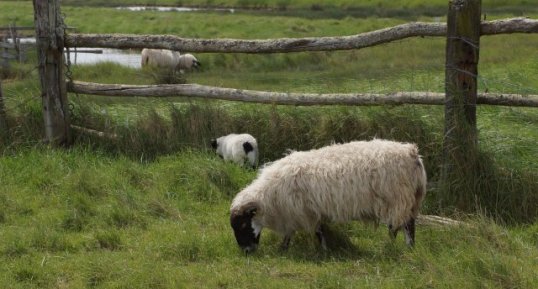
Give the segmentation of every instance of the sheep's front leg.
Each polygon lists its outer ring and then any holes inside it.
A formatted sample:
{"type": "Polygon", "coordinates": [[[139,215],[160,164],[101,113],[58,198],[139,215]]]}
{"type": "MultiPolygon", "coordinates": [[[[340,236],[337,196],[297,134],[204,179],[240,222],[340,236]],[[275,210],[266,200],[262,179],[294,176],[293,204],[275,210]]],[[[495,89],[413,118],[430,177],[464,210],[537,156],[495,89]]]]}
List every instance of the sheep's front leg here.
{"type": "Polygon", "coordinates": [[[293,233],[285,235],[283,240],[280,246],[281,250],[285,251],[288,250],[291,239],[293,235],[293,233]]]}
{"type": "Polygon", "coordinates": [[[326,240],[323,234],[323,230],[321,224],[319,224],[317,228],[315,233],[321,246],[323,250],[327,250],[326,240]]]}
{"type": "Polygon", "coordinates": [[[411,247],[413,247],[415,242],[415,218],[412,218],[405,224],[404,229],[406,244],[411,247]]]}
{"type": "Polygon", "coordinates": [[[396,238],[399,228],[393,228],[395,227],[391,224],[388,225],[389,235],[392,240],[394,240],[396,238]]]}

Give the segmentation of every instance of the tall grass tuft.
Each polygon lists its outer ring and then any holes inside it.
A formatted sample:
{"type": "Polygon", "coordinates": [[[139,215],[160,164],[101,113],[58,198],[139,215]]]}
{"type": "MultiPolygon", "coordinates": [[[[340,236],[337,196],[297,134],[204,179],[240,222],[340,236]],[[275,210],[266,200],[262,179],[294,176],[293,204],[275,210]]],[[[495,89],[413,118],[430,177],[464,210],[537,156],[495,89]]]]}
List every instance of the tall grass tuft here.
{"type": "MultiPolygon", "coordinates": [[[[97,129],[118,135],[117,139],[105,140],[90,136],[78,135],[79,141],[89,143],[112,153],[126,154],[136,159],[150,161],[157,157],[178,151],[194,149],[210,152],[210,139],[233,132],[247,132],[256,137],[259,143],[261,164],[280,158],[290,150],[307,150],[324,146],[336,142],[382,138],[417,143],[423,156],[431,186],[425,207],[426,212],[449,213],[454,211],[481,212],[508,222],[533,221],[537,216],[538,185],[536,181],[536,173],[502,167],[503,163],[497,163],[491,153],[479,149],[476,153],[476,167],[472,169],[475,175],[461,175],[462,170],[455,169],[450,183],[440,183],[443,135],[438,133],[442,119],[419,117],[424,114],[423,108],[414,106],[362,108],[336,107],[292,107],[268,105],[243,104],[239,105],[200,101],[176,103],[163,109],[150,109],[130,125],[119,125],[113,118],[91,122],[100,118],[90,107],[82,108],[84,123],[94,123],[97,129]]],[[[206,200],[214,199],[212,186],[227,187],[227,176],[213,172],[205,177],[204,190],[200,198],[206,200]]],[[[236,193],[231,191],[226,194],[236,193]]]]}
{"type": "Polygon", "coordinates": [[[155,84],[186,84],[186,76],[178,71],[166,69],[155,67],[146,67],[142,69],[143,76],[144,74],[148,79],[152,79],[155,84]]]}
{"type": "Polygon", "coordinates": [[[425,155],[432,156],[431,151],[439,148],[442,140],[432,131],[431,126],[422,119],[413,115],[416,111],[406,108],[358,108],[290,107],[270,105],[246,105],[223,107],[222,103],[191,102],[177,104],[170,107],[168,116],[163,111],[150,110],[131,125],[122,125],[111,118],[104,120],[97,112],[86,106],[79,109],[80,117],[86,126],[120,136],[115,140],[107,139],[105,143],[99,138],[86,135],[77,135],[78,140],[102,147],[110,151],[118,151],[139,159],[153,159],[157,156],[188,148],[195,148],[205,150],[210,149],[210,139],[234,132],[248,132],[257,138],[260,146],[260,157],[262,162],[276,160],[289,150],[306,150],[320,147],[336,142],[344,142],[354,140],[368,140],[374,138],[384,138],[418,143],[425,155]]]}
{"type": "MultiPolygon", "coordinates": [[[[472,169],[473,175],[462,175],[462,170],[455,170],[450,182],[441,183],[442,146],[441,119],[437,116],[423,117],[428,109],[417,106],[389,107],[295,107],[198,101],[181,102],[141,111],[127,123],[123,121],[125,115],[110,112],[103,114],[100,106],[74,101],[73,106],[73,120],[74,124],[96,129],[118,137],[113,139],[102,138],[75,132],[76,142],[116,155],[124,154],[134,159],[150,162],[159,156],[192,149],[210,151],[210,139],[233,132],[249,132],[257,138],[260,146],[260,163],[270,162],[281,157],[290,150],[305,150],[322,147],[331,143],[355,140],[366,140],[376,137],[417,143],[423,156],[427,170],[430,186],[425,205],[425,212],[450,214],[455,211],[474,212],[478,211],[507,222],[531,222],[538,217],[538,177],[535,171],[513,166],[504,159],[496,159],[491,147],[480,147],[476,154],[476,167],[472,169]]],[[[26,101],[19,107],[20,113],[8,116],[11,140],[0,144],[4,153],[15,147],[35,146],[41,138],[42,123],[41,110],[37,102],[26,101]]],[[[79,232],[91,223],[91,212],[85,211],[82,201],[85,197],[101,198],[105,190],[98,183],[91,180],[97,176],[91,170],[70,176],[81,195],[80,200],[74,199],[73,208],[63,217],[62,226],[66,229],[79,232]]],[[[212,172],[203,178],[206,182],[199,198],[206,200],[214,200],[215,188],[219,188],[229,195],[234,195],[236,187],[227,188],[228,176],[212,172]]],[[[130,217],[116,212],[110,216],[109,222],[115,226],[145,225],[143,223],[124,221],[130,217]]],[[[157,206],[136,210],[148,210],[151,214],[167,216],[175,214],[157,206]]],[[[142,188],[153,185],[144,183],[148,178],[134,171],[129,171],[140,183],[132,185],[142,188]]],[[[4,210],[0,210],[0,221],[8,218],[4,210]]]]}
{"type": "Polygon", "coordinates": [[[43,126],[41,107],[35,102],[24,100],[17,108],[20,112],[15,112],[15,113],[8,111],[6,117],[7,129],[6,138],[0,139],[0,152],[14,151],[24,147],[31,147],[39,143],[43,136],[42,134],[43,126]]]}
{"type": "Polygon", "coordinates": [[[492,154],[484,151],[478,150],[473,157],[474,166],[470,169],[461,169],[468,164],[458,164],[445,181],[440,182],[439,190],[433,191],[439,209],[443,211],[457,209],[469,212],[480,212],[499,221],[512,223],[521,221],[532,222],[538,219],[538,173],[531,171],[524,171],[518,168],[505,167],[496,162],[492,154]]]}

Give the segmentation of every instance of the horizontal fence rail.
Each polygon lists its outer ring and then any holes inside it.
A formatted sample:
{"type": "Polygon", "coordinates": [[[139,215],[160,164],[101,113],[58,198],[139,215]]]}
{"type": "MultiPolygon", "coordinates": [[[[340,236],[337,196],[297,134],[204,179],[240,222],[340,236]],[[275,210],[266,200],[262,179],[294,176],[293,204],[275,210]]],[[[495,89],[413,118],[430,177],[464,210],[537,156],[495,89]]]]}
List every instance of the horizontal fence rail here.
{"type": "Polygon", "coordinates": [[[3,26],[1,27],[0,28],[0,32],[3,31],[8,31],[17,30],[21,31],[23,30],[30,31],[34,32],[35,30],[36,29],[32,26],[3,26]]]}
{"type": "MultiPolygon", "coordinates": [[[[182,38],[177,36],[165,35],[104,34],[82,34],[70,33],[66,35],[65,41],[66,47],[132,48],[156,48],[195,52],[261,53],[273,53],[315,51],[347,50],[364,48],[416,36],[446,36],[447,28],[446,23],[432,23],[416,22],[349,36],[325,37],[290,38],[262,40],[218,39],[204,39],[182,38]]],[[[515,33],[538,33],[538,20],[523,18],[507,19],[481,22],[481,35],[489,35],[515,33]]]]}
{"type": "MultiPolygon", "coordinates": [[[[445,94],[433,92],[398,92],[387,94],[361,93],[333,93],[329,94],[297,93],[273,92],[215,87],[196,84],[142,85],[108,84],[103,84],[77,81],[68,83],[68,92],[93,95],[135,97],[160,97],[179,96],[247,102],[303,106],[316,105],[397,105],[408,104],[445,105],[445,94]]],[[[530,95],[478,93],[477,104],[515,106],[538,107],[538,95],[530,95]]]]}

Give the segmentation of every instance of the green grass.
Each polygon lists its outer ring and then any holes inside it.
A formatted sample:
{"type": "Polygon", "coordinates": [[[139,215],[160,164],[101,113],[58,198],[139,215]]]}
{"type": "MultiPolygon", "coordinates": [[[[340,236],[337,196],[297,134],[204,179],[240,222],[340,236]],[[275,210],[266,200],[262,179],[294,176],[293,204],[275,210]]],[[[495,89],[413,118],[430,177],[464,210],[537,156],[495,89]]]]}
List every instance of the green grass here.
{"type": "MultiPolygon", "coordinates": [[[[94,7],[101,6],[109,7],[126,6],[182,6],[202,8],[236,8],[236,12],[246,11],[250,14],[291,16],[315,19],[340,19],[348,17],[358,17],[362,18],[383,17],[401,18],[411,20],[421,16],[443,16],[447,13],[448,1],[444,0],[425,1],[421,0],[389,1],[375,0],[362,1],[346,0],[217,0],[155,0],[151,1],[135,0],[63,0],[61,6],[90,6],[94,7]]],[[[538,8],[532,1],[522,0],[501,1],[497,0],[482,1],[482,12],[488,15],[503,13],[520,16],[538,12],[538,8]]],[[[31,4],[29,0],[11,1],[7,1],[31,4]]]]}
{"type": "MultiPolygon", "coordinates": [[[[143,0],[114,0],[110,1],[98,0],[65,0],[61,3],[66,6],[132,6],[139,5],[205,7],[231,7],[248,9],[252,12],[288,15],[299,15],[303,17],[328,18],[352,16],[365,17],[371,16],[392,17],[414,17],[421,15],[439,16],[445,14],[448,6],[448,0],[425,1],[421,0],[390,1],[374,0],[363,1],[345,0],[155,0],[151,1],[143,0]]],[[[537,8],[531,1],[525,0],[502,1],[498,0],[487,0],[482,2],[484,12],[491,13],[503,11],[523,15],[530,12],[536,12],[537,8]]]]}
{"type": "MultiPolygon", "coordinates": [[[[70,94],[72,123],[120,136],[111,142],[74,131],[75,145],[70,149],[54,150],[39,144],[43,134],[39,82],[32,52],[28,62],[18,66],[2,83],[11,135],[0,143],[0,288],[456,288],[537,288],[538,261],[538,163],[538,111],[534,108],[479,106],[477,110],[480,151],[476,177],[458,196],[448,195],[439,185],[443,130],[443,106],[330,107],[295,107],[249,104],[173,97],[155,99],[139,98],[113,98],[70,94]],[[391,243],[385,228],[359,223],[331,226],[329,252],[320,251],[314,237],[300,232],[287,252],[278,251],[279,236],[264,230],[259,251],[251,256],[244,256],[237,247],[230,228],[228,210],[232,197],[255,177],[256,173],[222,161],[208,149],[210,138],[237,131],[251,132],[259,140],[262,163],[279,158],[288,149],[308,149],[342,141],[380,137],[419,143],[431,183],[422,212],[445,215],[466,221],[470,226],[452,227],[418,226],[416,249],[407,249],[401,237],[391,243]]],[[[169,34],[201,38],[261,38],[351,35],[412,21],[435,21],[439,6],[445,9],[446,1],[393,1],[255,1],[169,1],[152,1],[153,4],[248,6],[287,8],[274,12],[260,11],[249,13],[133,13],[97,7],[69,6],[75,1],[62,1],[67,24],[84,33],[128,33],[169,34]]],[[[203,64],[203,70],[187,75],[187,82],[227,87],[294,92],[384,92],[421,90],[444,91],[444,40],[440,38],[411,39],[355,51],[254,55],[196,54],[203,64]]],[[[479,91],[538,94],[538,36],[514,34],[481,38],[479,91]]],[[[106,63],[96,65],[71,67],[74,79],[94,82],[144,84],[158,81],[147,72],[106,63]]],[[[517,15],[522,11],[536,19],[538,15],[532,1],[482,1],[489,20],[517,15]]],[[[1,1],[0,24],[15,21],[19,25],[33,25],[31,1],[1,1]]]]}
{"type": "Polygon", "coordinates": [[[123,157],[111,157],[93,149],[79,148],[58,151],[38,147],[3,156],[0,160],[2,185],[0,189],[0,210],[2,217],[0,225],[0,286],[11,288],[122,288],[280,288],[285,285],[300,288],[340,288],[344,287],[385,288],[405,287],[462,288],[533,288],[537,286],[538,231],[536,225],[507,228],[499,226],[484,218],[472,217],[464,218],[471,226],[450,228],[418,226],[416,249],[406,249],[401,234],[395,242],[390,242],[385,228],[359,223],[331,226],[329,252],[320,251],[313,236],[301,233],[294,239],[288,252],[278,251],[279,237],[272,232],[264,231],[259,252],[247,257],[240,253],[228,223],[228,209],[232,196],[254,177],[254,173],[223,162],[213,154],[190,151],[159,158],[149,163],[142,163],[123,157]]]}
{"type": "MultiPolygon", "coordinates": [[[[96,96],[70,95],[74,124],[118,134],[120,139],[111,143],[75,133],[77,141],[135,158],[149,160],[190,147],[206,149],[208,139],[234,131],[249,131],[259,138],[262,148],[262,161],[271,161],[281,156],[286,149],[307,149],[338,141],[384,137],[418,143],[428,162],[428,172],[432,183],[438,182],[443,128],[443,107],[412,106],[373,108],[291,108],[193,100],[181,98],[150,99],[108,98],[96,96]]],[[[187,75],[187,82],[218,86],[249,89],[323,93],[338,92],[363,92],[382,93],[398,91],[444,91],[444,40],[439,38],[405,40],[376,47],[353,51],[256,55],[234,54],[198,54],[204,69],[187,75]]],[[[81,32],[102,33],[167,33],[190,37],[224,37],[247,38],[321,36],[354,34],[407,22],[401,18],[378,18],[308,19],[299,17],[243,13],[236,14],[131,12],[95,7],[78,7],[65,5],[66,23],[81,32]],[[138,21],[122,21],[134,14],[138,21]]],[[[469,195],[481,196],[459,208],[476,209],[476,201],[485,202],[487,211],[503,218],[532,221],[534,217],[532,206],[536,193],[535,171],[537,154],[536,109],[479,106],[478,124],[481,149],[485,155],[479,171],[493,179],[480,179],[468,185],[469,195]],[[506,197],[515,192],[518,198],[506,197]]],[[[538,36],[515,34],[483,37],[481,43],[479,91],[530,94],[538,94],[537,54],[538,36]]],[[[36,72],[29,63],[25,74],[5,83],[6,101],[12,125],[15,144],[6,150],[29,144],[40,137],[39,85],[36,80],[36,72]]],[[[156,79],[150,73],[109,63],[71,67],[74,79],[107,83],[155,83],[156,79]]],[[[25,2],[1,2],[2,6],[13,9],[10,17],[24,20],[32,6],[25,2]]],[[[440,210],[459,202],[445,200],[443,192],[434,191],[431,207],[440,210]]],[[[488,14],[489,19],[502,18],[507,14],[488,14]]],[[[432,21],[432,17],[420,16],[419,20],[432,21]]]]}

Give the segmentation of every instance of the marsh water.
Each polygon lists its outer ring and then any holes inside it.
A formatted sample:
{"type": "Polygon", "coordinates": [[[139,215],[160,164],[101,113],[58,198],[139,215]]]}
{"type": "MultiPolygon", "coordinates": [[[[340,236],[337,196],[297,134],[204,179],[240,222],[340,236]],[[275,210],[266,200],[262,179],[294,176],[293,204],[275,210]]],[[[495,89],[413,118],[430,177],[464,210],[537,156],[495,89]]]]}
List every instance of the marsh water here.
{"type": "Polygon", "coordinates": [[[91,64],[95,64],[101,62],[112,62],[120,64],[126,66],[134,68],[141,68],[141,61],[140,50],[136,49],[128,49],[124,50],[120,49],[98,48],[79,48],[75,49],[71,48],[69,52],[69,58],[72,65],[91,64]]]}
{"type": "MultiPolygon", "coordinates": [[[[101,62],[112,62],[134,68],[141,68],[141,63],[140,50],[136,49],[129,49],[125,50],[102,48],[78,48],[76,50],[71,48],[70,55],[70,60],[73,65],[86,64],[93,64],[101,62]],[[78,51],[82,51],[84,53],[79,53],[78,51]],[[100,51],[103,53],[94,53],[100,51]],[[87,53],[89,52],[95,52],[93,53],[87,53]]],[[[212,11],[230,13],[234,13],[235,9],[222,9],[218,8],[212,9],[184,7],[147,6],[124,6],[115,8],[119,10],[128,10],[134,12],[148,11],[167,12],[179,12],[183,13],[187,12],[206,11],[212,11]]]]}
{"type": "MultiPolygon", "coordinates": [[[[78,47],[69,49],[69,59],[72,65],[84,65],[95,64],[101,62],[111,62],[134,68],[141,68],[141,62],[140,49],[127,49],[93,48],[78,47]]],[[[235,13],[234,9],[217,8],[211,9],[202,8],[180,7],[142,6],[127,6],[123,7],[116,7],[116,9],[123,10],[128,10],[134,13],[144,11],[149,11],[168,12],[173,13],[177,12],[181,13],[201,11],[211,11],[229,13],[235,13]]],[[[35,38],[19,38],[20,43],[28,45],[35,44],[35,38]]]]}

